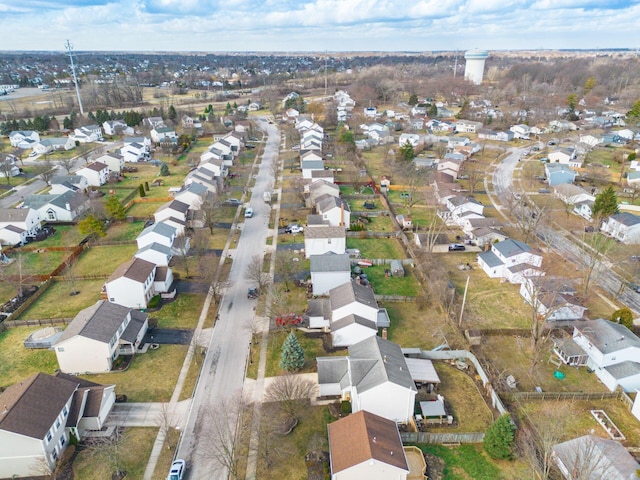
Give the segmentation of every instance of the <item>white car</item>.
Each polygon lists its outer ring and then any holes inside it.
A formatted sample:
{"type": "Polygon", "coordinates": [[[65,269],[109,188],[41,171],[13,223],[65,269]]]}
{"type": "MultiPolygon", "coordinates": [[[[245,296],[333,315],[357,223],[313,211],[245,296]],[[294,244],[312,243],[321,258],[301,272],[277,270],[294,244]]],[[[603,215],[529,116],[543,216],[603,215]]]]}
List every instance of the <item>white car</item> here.
{"type": "Polygon", "coordinates": [[[246,218],[250,218],[253,216],[254,212],[252,208],[251,207],[247,207],[245,211],[244,216],[246,218]]]}
{"type": "Polygon", "coordinates": [[[302,233],[304,230],[302,226],[295,224],[291,225],[290,225],[285,228],[285,233],[291,234],[295,234],[302,233]]]}
{"type": "Polygon", "coordinates": [[[168,475],[166,480],[182,480],[186,469],[186,462],[181,459],[176,459],[172,464],[168,475]]]}
{"type": "Polygon", "coordinates": [[[34,151],[32,151],[29,155],[29,157],[34,157],[38,155],[38,153],[34,151]]]}

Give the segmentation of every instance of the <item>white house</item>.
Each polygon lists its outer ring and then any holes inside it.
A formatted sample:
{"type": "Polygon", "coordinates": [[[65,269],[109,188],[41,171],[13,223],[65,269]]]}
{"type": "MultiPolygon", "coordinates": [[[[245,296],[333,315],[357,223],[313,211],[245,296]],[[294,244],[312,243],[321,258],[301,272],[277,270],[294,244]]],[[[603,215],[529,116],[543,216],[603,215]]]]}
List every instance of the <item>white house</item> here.
{"type": "Polygon", "coordinates": [[[409,144],[413,147],[416,148],[420,143],[420,135],[416,134],[406,133],[402,133],[399,137],[398,143],[399,147],[402,147],[408,143],[409,144]]]}
{"type": "Polygon", "coordinates": [[[321,396],[331,396],[340,395],[342,399],[351,401],[352,412],[367,411],[397,423],[409,423],[413,416],[417,389],[400,346],[392,342],[377,336],[371,336],[349,346],[349,355],[345,357],[317,357],[318,369],[318,379],[321,396]]]}
{"type": "Polygon", "coordinates": [[[331,196],[327,196],[317,202],[316,207],[317,214],[322,216],[324,220],[328,221],[330,226],[340,226],[348,229],[350,225],[350,209],[347,202],[338,197],[331,196]]]}
{"type": "Polygon", "coordinates": [[[102,127],[106,135],[132,135],[135,133],[133,128],[128,126],[125,121],[117,119],[103,122],[102,127]]]}
{"type": "Polygon", "coordinates": [[[628,392],[634,392],[640,388],[640,339],[623,325],[603,319],[596,319],[574,324],[573,340],[588,356],[586,366],[592,369],[605,386],[611,391],[615,391],[619,387],[628,392]]]}
{"type": "Polygon", "coordinates": [[[104,284],[109,302],[115,303],[130,308],[142,309],[147,307],[147,304],[156,293],[153,283],[156,273],[156,265],[141,258],[135,257],[119,266],[104,284]]]}
{"type": "Polygon", "coordinates": [[[41,154],[45,154],[53,151],[64,150],[68,151],[74,149],[76,145],[74,140],[70,137],[61,137],[57,138],[49,138],[41,139],[40,142],[33,144],[33,149],[36,153],[41,154]]]}
{"type": "Polygon", "coordinates": [[[361,411],[350,415],[328,425],[329,449],[331,476],[331,480],[406,480],[410,471],[397,426],[394,422],[366,411],[361,411]]]}
{"type": "Polygon", "coordinates": [[[54,376],[43,373],[37,373],[5,389],[0,395],[0,403],[3,407],[0,417],[0,478],[33,477],[34,472],[53,471],[58,460],[68,445],[71,432],[78,439],[82,438],[86,430],[100,430],[115,400],[114,385],[104,386],[62,374],[54,376]]]}
{"type": "Polygon", "coordinates": [[[190,209],[195,211],[200,210],[207,196],[208,191],[207,188],[200,184],[196,183],[192,183],[184,186],[179,192],[175,193],[174,198],[184,203],[188,204],[190,209]]]}
{"type": "Polygon", "coordinates": [[[16,162],[16,157],[12,155],[0,153],[0,178],[14,177],[20,175],[21,172],[19,167],[16,162]]]}
{"type": "Polygon", "coordinates": [[[145,228],[136,239],[138,250],[154,242],[172,248],[176,237],[177,237],[176,229],[164,223],[160,222],[145,228]]]}
{"type": "Polygon", "coordinates": [[[29,236],[35,236],[41,228],[42,220],[40,215],[36,210],[29,208],[23,208],[17,209],[15,208],[5,209],[0,209],[0,245],[9,245],[14,246],[24,242],[29,236]]]}
{"type": "Polygon", "coordinates": [[[82,143],[86,143],[97,142],[102,136],[102,132],[99,126],[95,125],[90,126],[84,126],[73,130],[75,131],[68,136],[76,142],[82,143]]]}
{"type": "Polygon", "coordinates": [[[329,290],[329,296],[331,311],[330,327],[333,347],[343,347],[352,345],[366,338],[377,335],[378,327],[379,308],[373,291],[370,287],[362,285],[353,280],[329,290]]]}
{"type": "Polygon", "coordinates": [[[76,175],[80,175],[85,177],[89,186],[101,186],[107,183],[109,176],[110,171],[108,166],[104,163],[96,161],[76,171],[76,175]]]}
{"type": "Polygon", "coordinates": [[[64,373],[76,374],[93,373],[102,373],[111,371],[114,361],[122,354],[131,355],[135,354],[145,335],[148,327],[148,318],[147,314],[113,303],[102,300],[89,307],[80,311],[66,328],[55,344],[54,348],[60,369],[64,373]]]}
{"type": "Polygon", "coordinates": [[[23,149],[31,148],[34,142],[40,142],[40,134],[36,131],[13,131],[9,133],[9,138],[11,146],[15,148],[25,148],[23,149]],[[24,142],[24,140],[29,140],[29,142],[24,142]]]}
{"type": "Polygon", "coordinates": [[[36,210],[43,221],[52,223],[63,222],[74,222],[83,212],[87,210],[89,203],[89,199],[84,192],[67,190],[66,192],[59,194],[34,194],[26,196],[24,200],[24,206],[36,210]]]}
{"type": "Polygon", "coordinates": [[[475,134],[479,129],[483,127],[482,122],[473,121],[469,120],[462,119],[455,122],[455,131],[459,133],[471,133],[475,134]]]}
{"type": "Polygon", "coordinates": [[[150,132],[151,140],[156,143],[160,143],[170,141],[178,138],[178,137],[174,129],[169,127],[163,126],[155,126],[150,132]]]}
{"type": "Polygon", "coordinates": [[[351,278],[351,266],[348,254],[341,254],[327,253],[323,255],[312,255],[310,258],[310,272],[313,289],[313,295],[327,295],[331,289],[349,282],[351,278]]]}
{"type": "Polygon", "coordinates": [[[304,229],[305,257],[309,259],[311,255],[321,255],[330,252],[338,254],[344,254],[346,250],[346,233],[344,227],[322,226],[304,229]]]}
{"type": "Polygon", "coordinates": [[[472,197],[459,195],[453,197],[447,198],[445,205],[448,210],[448,216],[455,224],[461,224],[463,219],[472,218],[483,218],[484,206],[479,201],[472,197]]]}
{"type": "MultiPolygon", "coordinates": [[[[189,205],[179,200],[175,199],[170,202],[168,202],[159,207],[154,214],[155,222],[161,222],[171,218],[175,218],[185,222],[187,221],[189,205]]],[[[176,234],[180,235],[180,231],[176,234]]]]}
{"type": "Polygon", "coordinates": [[[301,160],[301,164],[302,176],[303,179],[312,179],[312,171],[321,171],[325,169],[323,160],[301,160]]]}
{"type": "Polygon", "coordinates": [[[328,298],[310,298],[307,302],[307,309],[304,315],[309,323],[309,328],[314,329],[321,329],[329,332],[331,315],[330,303],[328,298]]]}
{"type": "Polygon", "coordinates": [[[625,244],[640,244],[640,216],[627,212],[622,212],[610,216],[604,220],[600,228],[600,231],[616,239],[625,244]]]}
{"type": "Polygon", "coordinates": [[[510,131],[513,132],[515,139],[520,139],[529,140],[531,133],[531,129],[528,125],[522,124],[518,124],[510,127],[510,131]]]}
{"type": "Polygon", "coordinates": [[[60,194],[69,191],[80,191],[85,192],[89,185],[86,177],[79,175],[57,175],[51,178],[50,183],[51,188],[50,191],[51,194],[60,194]]]}
{"type": "Polygon", "coordinates": [[[520,287],[520,295],[531,305],[535,308],[540,318],[550,321],[567,320],[576,320],[584,318],[584,314],[587,309],[579,299],[575,297],[576,292],[575,288],[570,280],[554,277],[546,277],[540,276],[525,278],[520,287]]]}
{"type": "Polygon", "coordinates": [[[555,445],[552,450],[552,458],[565,480],[579,479],[584,480],[639,480],[638,472],[640,465],[623,445],[617,441],[593,435],[585,435],[555,445]]]}
{"type": "Polygon", "coordinates": [[[542,265],[542,256],[537,254],[530,246],[522,242],[512,239],[507,239],[503,241],[492,245],[490,251],[484,252],[478,255],[477,260],[479,265],[490,278],[504,278],[508,280],[512,283],[521,283],[526,276],[538,275],[542,272],[536,269],[542,265]]]}
{"type": "Polygon", "coordinates": [[[165,267],[169,265],[169,263],[173,256],[171,248],[154,242],[139,249],[134,255],[136,257],[147,261],[159,267],[165,267]]]}
{"type": "Polygon", "coordinates": [[[108,166],[110,172],[120,173],[123,171],[125,164],[124,156],[119,154],[111,153],[106,153],[95,159],[95,163],[96,162],[102,163],[108,166]]]}

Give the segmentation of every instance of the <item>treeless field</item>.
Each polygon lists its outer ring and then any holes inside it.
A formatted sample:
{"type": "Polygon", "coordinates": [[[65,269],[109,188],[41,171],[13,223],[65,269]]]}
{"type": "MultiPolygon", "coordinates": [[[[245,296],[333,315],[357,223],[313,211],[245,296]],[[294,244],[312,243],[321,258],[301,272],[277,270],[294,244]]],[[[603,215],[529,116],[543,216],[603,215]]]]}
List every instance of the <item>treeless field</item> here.
{"type": "Polygon", "coordinates": [[[115,267],[131,259],[137,250],[136,244],[128,244],[126,245],[102,246],[98,245],[87,248],[83,252],[78,258],[71,270],[72,275],[76,276],[95,275],[109,275],[114,272],[115,267]]]}
{"type": "Polygon", "coordinates": [[[0,333],[0,387],[7,387],[20,381],[31,375],[40,372],[47,373],[53,375],[58,367],[55,352],[47,349],[29,349],[23,346],[23,342],[30,334],[45,327],[16,327],[6,329],[0,333]]]}
{"type": "Polygon", "coordinates": [[[105,280],[99,279],[97,280],[54,281],[40,297],[28,308],[20,316],[18,320],[58,318],[73,318],[81,310],[94,304],[100,297],[100,293],[105,280]],[[80,294],[73,295],[69,295],[73,291],[78,291],[80,294]]]}

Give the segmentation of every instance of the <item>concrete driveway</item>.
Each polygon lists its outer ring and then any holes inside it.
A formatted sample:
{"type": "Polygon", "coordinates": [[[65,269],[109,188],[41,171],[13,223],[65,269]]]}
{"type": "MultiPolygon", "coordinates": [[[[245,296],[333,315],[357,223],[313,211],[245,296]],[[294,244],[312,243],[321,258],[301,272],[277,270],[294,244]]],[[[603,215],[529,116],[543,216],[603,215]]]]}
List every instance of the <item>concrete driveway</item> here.
{"type": "Polygon", "coordinates": [[[115,403],[105,422],[105,426],[132,427],[157,427],[164,423],[169,423],[172,427],[179,428],[183,428],[186,420],[188,411],[190,407],[191,400],[183,400],[175,405],[174,409],[171,410],[168,403],[115,403]]]}

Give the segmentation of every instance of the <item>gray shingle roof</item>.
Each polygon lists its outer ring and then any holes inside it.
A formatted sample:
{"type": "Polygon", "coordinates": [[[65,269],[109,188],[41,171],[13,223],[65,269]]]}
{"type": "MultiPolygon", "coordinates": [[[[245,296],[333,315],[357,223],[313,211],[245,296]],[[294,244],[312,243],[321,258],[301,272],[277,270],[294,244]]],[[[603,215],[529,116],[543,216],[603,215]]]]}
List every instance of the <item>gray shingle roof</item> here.
{"type": "Polygon", "coordinates": [[[622,224],[626,226],[632,226],[640,224],[640,216],[634,215],[628,212],[622,212],[617,214],[611,215],[611,218],[622,224]]]}
{"type": "Polygon", "coordinates": [[[369,287],[358,284],[354,281],[351,281],[333,288],[329,293],[332,311],[354,302],[356,302],[378,309],[378,305],[373,290],[369,287]]]}
{"type": "Polygon", "coordinates": [[[488,266],[492,268],[498,266],[503,265],[503,263],[492,251],[488,251],[482,253],[478,255],[478,258],[483,260],[488,266]]]}
{"type": "Polygon", "coordinates": [[[346,316],[335,321],[332,321],[330,326],[332,332],[336,332],[345,327],[356,324],[370,329],[373,331],[377,332],[377,325],[373,322],[366,318],[354,314],[350,314],[346,316]]]}
{"type": "Polygon", "coordinates": [[[315,226],[317,227],[309,228],[305,229],[304,233],[306,238],[346,238],[346,234],[345,227],[335,226],[315,226]]]}
{"type": "Polygon", "coordinates": [[[350,271],[351,266],[348,254],[336,254],[331,252],[321,255],[310,255],[310,272],[339,272],[350,271]]]}
{"type": "Polygon", "coordinates": [[[160,235],[170,239],[176,234],[176,228],[161,222],[158,222],[144,229],[138,236],[138,238],[142,237],[152,232],[160,235]]]}
{"type": "Polygon", "coordinates": [[[492,246],[506,258],[528,252],[532,252],[532,248],[528,245],[522,242],[512,239],[507,239],[492,246]]]}
{"type": "Polygon", "coordinates": [[[24,222],[29,214],[30,210],[29,208],[22,208],[24,209],[16,208],[5,208],[0,210],[0,222],[24,222]]]}
{"type": "Polygon", "coordinates": [[[584,321],[574,325],[575,329],[579,331],[584,336],[602,353],[610,353],[622,350],[626,348],[637,348],[640,352],[640,339],[623,325],[603,319],[584,321]]]}

